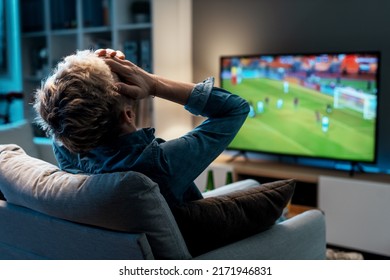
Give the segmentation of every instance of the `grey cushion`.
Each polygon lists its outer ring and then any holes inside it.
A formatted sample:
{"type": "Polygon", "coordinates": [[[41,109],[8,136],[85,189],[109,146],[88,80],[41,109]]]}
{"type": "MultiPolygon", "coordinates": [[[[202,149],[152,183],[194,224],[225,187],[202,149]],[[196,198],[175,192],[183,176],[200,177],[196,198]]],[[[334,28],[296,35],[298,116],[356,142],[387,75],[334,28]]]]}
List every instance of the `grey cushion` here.
{"type": "Polygon", "coordinates": [[[61,171],[58,167],[51,164],[29,156],[17,145],[0,145],[0,189],[8,202],[29,208],[48,215],[80,223],[121,231],[136,233],[145,233],[151,246],[155,259],[186,259],[191,258],[181,234],[166,202],[159,191],[158,185],[145,176],[135,172],[122,172],[94,175],[72,174],[61,171]]]}

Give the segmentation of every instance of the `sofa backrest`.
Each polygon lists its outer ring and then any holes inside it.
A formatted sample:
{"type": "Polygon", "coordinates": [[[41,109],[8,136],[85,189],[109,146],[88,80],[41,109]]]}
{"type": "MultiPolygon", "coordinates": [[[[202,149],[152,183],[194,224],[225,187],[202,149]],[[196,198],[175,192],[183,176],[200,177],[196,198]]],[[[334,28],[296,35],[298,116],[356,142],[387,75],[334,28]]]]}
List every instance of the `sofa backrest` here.
{"type": "Polygon", "coordinates": [[[62,171],[58,167],[46,162],[29,156],[18,145],[0,145],[0,190],[8,202],[14,204],[26,207],[39,212],[58,218],[89,225],[120,231],[135,233],[145,233],[152,249],[153,254],[156,259],[190,259],[190,255],[174,218],[166,202],[160,193],[158,185],[142,174],[135,172],[120,172],[94,175],[78,174],[72,174],[62,171]]]}

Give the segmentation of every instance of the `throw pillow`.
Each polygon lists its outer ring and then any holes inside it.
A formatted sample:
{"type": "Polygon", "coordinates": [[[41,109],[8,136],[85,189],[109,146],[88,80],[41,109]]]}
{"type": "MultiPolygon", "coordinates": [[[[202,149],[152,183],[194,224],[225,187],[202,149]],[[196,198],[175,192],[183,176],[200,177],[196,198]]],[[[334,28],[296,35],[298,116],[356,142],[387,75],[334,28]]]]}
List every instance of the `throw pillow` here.
{"type": "Polygon", "coordinates": [[[28,208],[51,216],[84,224],[133,233],[146,233],[155,258],[160,259],[187,259],[191,257],[188,252],[182,236],[166,202],[160,193],[158,186],[147,177],[139,173],[133,172],[121,172],[95,175],[73,174],[61,171],[57,166],[29,156],[17,145],[0,145],[0,189],[8,202],[28,208]]]}
{"type": "Polygon", "coordinates": [[[191,254],[194,257],[217,248],[242,239],[265,230],[273,225],[277,219],[281,216],[283,210],[290,200],[293,194],[295,186],[295,181],[292,179],[263,184],[259,186],[245,190],[236,191],[230,194],[207,198],[187,203],[173,210],[174,215],[191,254]]]}

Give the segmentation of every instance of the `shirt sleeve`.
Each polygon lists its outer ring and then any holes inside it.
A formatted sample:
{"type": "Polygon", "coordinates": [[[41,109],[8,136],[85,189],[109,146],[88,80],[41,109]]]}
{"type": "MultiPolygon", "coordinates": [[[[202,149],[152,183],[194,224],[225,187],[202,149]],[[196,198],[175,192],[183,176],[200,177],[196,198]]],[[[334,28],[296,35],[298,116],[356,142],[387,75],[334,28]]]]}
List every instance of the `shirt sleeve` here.
{"type": "Polygon", "coordinates": [[[215,78],[211,77],[200,83],[199,83],[195,86],[185,107],[185,109],[195,115],[202,115],[203,110],[207,102],[214,85],[214,79],[215,78]]]}
{"type": "Polygon", "coordinates": [[[201,115],[207,118],[204,122],[182,137],[160,144],[155,158],[169,177],[171,187],[188,185],[196,179],[200,173],[222,153],[233,139],[243,124],[249,112],[249,106],[247,101],[238,96],[219,88],[213,87],[213,79],[208,79],[201,83],[195,86],[185,108],[193,114],[201,115]]]}

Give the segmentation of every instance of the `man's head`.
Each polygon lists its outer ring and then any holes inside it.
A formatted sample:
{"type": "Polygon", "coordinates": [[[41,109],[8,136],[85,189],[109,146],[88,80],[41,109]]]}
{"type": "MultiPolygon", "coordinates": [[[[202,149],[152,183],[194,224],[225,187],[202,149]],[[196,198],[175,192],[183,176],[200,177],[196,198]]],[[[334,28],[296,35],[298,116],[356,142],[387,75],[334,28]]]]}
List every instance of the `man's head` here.
{"type": "Polygon", "coordinates": [[[126,99],[118,93],[115,84],[115,79],[108,65],[100,58],[91,51],[78,51],[77,53],[66,57],[59,63],[54,71],[36,92],[34,104],[34,108],[38,114],[37,121],[47,133],[62,143],[72,152],[84,152],[106,143],[123,132],[123,112],[126,99]]]}

